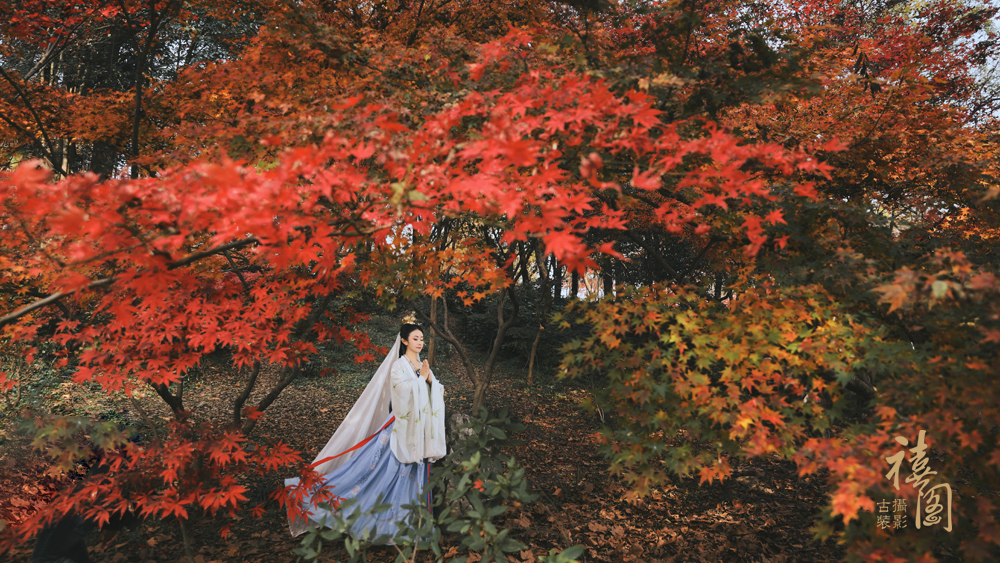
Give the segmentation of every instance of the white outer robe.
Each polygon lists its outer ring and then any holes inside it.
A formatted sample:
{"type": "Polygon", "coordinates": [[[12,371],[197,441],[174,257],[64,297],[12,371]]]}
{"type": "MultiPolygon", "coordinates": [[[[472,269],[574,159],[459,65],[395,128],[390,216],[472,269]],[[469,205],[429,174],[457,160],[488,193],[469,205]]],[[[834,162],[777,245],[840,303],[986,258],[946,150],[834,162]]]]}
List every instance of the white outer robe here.
{"type": "Polygon", "coordinates": [[[393,365],[391,371],[391,402],[395,421],[390,439],[390,449],[401,463],[413,463],[427,460],[436,461],[447,454],[444,425],[445,415],[443,395],[443,387],[431,371],[431,386],[414,371],[406,357],[400,357],[393,365]]]}

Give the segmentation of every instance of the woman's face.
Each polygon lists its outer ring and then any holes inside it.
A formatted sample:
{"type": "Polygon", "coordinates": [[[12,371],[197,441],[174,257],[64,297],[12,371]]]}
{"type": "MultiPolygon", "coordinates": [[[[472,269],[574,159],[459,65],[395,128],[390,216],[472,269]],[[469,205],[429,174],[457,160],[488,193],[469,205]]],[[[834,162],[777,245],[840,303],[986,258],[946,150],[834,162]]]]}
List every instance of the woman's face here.
{"type": "Polygon", "coordinates": [[[424,341],[423,332],[418,329],[413,331],[412,331],[404,341],[406,345],[408,354],[411,351],[419,354],[423,347],[424,341]]]}

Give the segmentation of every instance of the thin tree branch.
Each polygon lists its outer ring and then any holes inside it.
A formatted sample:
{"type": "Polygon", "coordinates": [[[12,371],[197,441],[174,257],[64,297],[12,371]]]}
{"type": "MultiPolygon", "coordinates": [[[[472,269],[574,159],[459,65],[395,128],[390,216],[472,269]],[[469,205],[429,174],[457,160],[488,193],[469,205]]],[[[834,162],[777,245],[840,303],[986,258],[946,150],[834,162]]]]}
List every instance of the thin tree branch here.
{"type": "MultiPolygon", "coordinates": [[[[869,400],[878,396],[877,388],[860,378],[856,376],[842,386],[846,389],[861,395],[864,399],[869,400]]],[[[835,373],[831,370],[822,370],[818,373],[825,381],[833,383],[839,383],[835,373]]],[[[870,374],[864,373],[865,377],[870,379],[870,374]]]]}
{"type": "Polygon", "coordinates": [[[39,116],[27,95],[2,67],[0,67],[0,74],[15,90],[18,95],[22,100],[33,117],[43,138],[44,142],[43,150],[48,154],[48,159],[52,167],[57,171],[64,176],[68,174],[61,168],[61,163],[57,163],[52,149],[53,145],[39,116]]]}
{"type": "Polygon", "coordinates": [[[31,139],[32,143],[38,144],[40,142],[28,131],[18,124],[14,122],[1,112],[0,113],[0,119],[21,133],[25,136],[31,139]]]}
{"type": "Polygon", "coordinates": [[[139,413],[142,418],[150,428],[153,433],[155,438],[159,440],[160,435],[157,427],[152,420],[139,401],[134,396],[130,397],[133,406],[139,413]]]}
{"type": "Polygon", "coordinates": [[[676,281],[679,283],[683,283],[683,281],[694,269],[712,246],[717,242],[728,240],[728,237],[717,235],[713,235],[708,242],[695,257],[685,271],[681,273],[680,278],[676,281]]]}
{"type": "Polygon", "coordinates": [[[444,309],[444,322],[443,327],[434,321],[433,321],[419,309],[415,310],[415,314],[420,317],[421,321],[434,328],[436,332],[452,345],[458,353],[471,383],[475,386],[479,384],[480,379],[470,358],[464,347],[451,331],[449,324],[449,312],[446,298],[441,299],[444,309]]]}
{"type": "Polygon", "coordinates": [[[507,332],[517,321],[519,313],[519,302],[512,287],[501,289],[497,307],[497,318],[499,327],[493,344],[493,348],[487,362],[484,373],[476,387],[474,393],[473,409],[478,410],[485,401],[485,392],[489,385],[498,357],[500,348],[507,332]],[[506,294],[510,294],[510,299],[513,306],[513,311],[509,318],[505,319],[503,314],[504,304],[504,298],[506,294]]]}
{"type": "Polygon", "coordinates": [[[250,237],[234,242],[225,244],[203,252],[193,254],[189,256],[171,263],[167,266],[169,270],[185,266],[198,261],[209,256],[230,250],[239,248],[260,242],[257,237],[250,237]]]}
{"type": "MultiPolygon", "coordinates": [[[[60,308],[60,309],[67,318],[70,318],[71,314],[72,314],[68,307],[60,302],[56,302],[55,305],[60,308]]],[[[42,298],[46,298],[50,296],[48,295],[33,289],[28,291],[28,294],[37,297],[42,298]]]]}
{"type": "MultiPolygon", "coordinates": [[[[116,281],[117,275],[95,281],[81,288],[64,292],[57,292],[43,299],[36,301],[0,318],[0,327],[5,326],[26,315],[36,310],[55,303],[61,299],[83,289],[93,289],[109,285],[116,281]]],[[[202,252],[193,254],[183,259],[168,264],[167,269],[171,270],[191,264],[209,256],[232,249],[238,248],[259,242],[255,236],[230,243],[202,252]]]]}
{"type": "Polygon", "coordinates": [[[228,250],[226,250],[221,252],[225,257],[231,268],[241,282],[248,300],[251,295],[249,286],[246,280],[232,259],[228,250]]]}
{"type": "Polygon", "coordinates": [[[407,41],[407,46],[412,47],[416,40],[418,36],[420,28],[422,14],[425,2],[425,0],[420,0],[420,3],[414,24],[414,28],[407,41]]]}
{"type": "Polygon", "coordinates": [[[57,46],[59,41],[51,42],[39,62],[34,65],[31,70],[23,76],[23,80],[27,82],[36,74],[42,70],[50,61],[54,57],[59,55],[72,43],[73,35],[87,20],[82,19],[74,26],[73,26],[65,36],[65,41],[63,41],[61,46],[57,46]]]}
{"type": "Polygon", "coordinates": [[[678,284],[683,277],[672,267],[671,267],[661,255],[647,243],[629,231],[623,231],[623,234],[630,240],[644,249],[648,255],[652,257],[663,269],[667,271],[678,284]]]}
{"type": "MultiPolygon", "coordinates": [[[[76,290],[65,292],[57,292],[23,307],[12,313],[0,318],[0,327],[4,326],[36,310],[58,302],[61,299],[76,292],[76,290]]],[[[104,278],[89,284],[81,289],[93,289],[109,285],[116,279],[114,278],[104,278]]]]}

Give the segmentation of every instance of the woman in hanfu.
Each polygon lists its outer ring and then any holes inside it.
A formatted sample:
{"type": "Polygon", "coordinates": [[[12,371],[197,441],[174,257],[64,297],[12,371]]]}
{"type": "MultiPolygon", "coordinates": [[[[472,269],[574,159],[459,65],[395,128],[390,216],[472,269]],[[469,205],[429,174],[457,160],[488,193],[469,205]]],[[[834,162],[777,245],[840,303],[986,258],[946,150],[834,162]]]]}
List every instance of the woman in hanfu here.
{"type": "MultiPolygon", "coordinates": [[[[396,523],[407,519],[408,511],[402,506],[419,502],[431,503],[430,493],[418,499],[429,477],[430,463],[446,455],[443,389],[425,360],[421,363],[419,354],[423,347],[423,333],[412,316],[405,319],[395,344],[353,407],[313,463],[313,470],[320,475],[319,483],[304,495],[299,507],[309,513],[307,518],[295,517],[289,508],[289,528],[294,537],[313,527],[332,526],[331,512],[314,505],[314,496],[332,495],[344,499],[356,498],[357,502],[343,516],[360,509],[362,515],[349,530],[352,535],[360,539],[372,527],[371,539],[382,535],[395,536],[399,530],[396,523]],[[380,493],[383,502],[393,505],[388,511],[366,515],[378,501],[380,493]]],[[[285,479],[286,488],[299,484],[299,478],[285,479]]]]}

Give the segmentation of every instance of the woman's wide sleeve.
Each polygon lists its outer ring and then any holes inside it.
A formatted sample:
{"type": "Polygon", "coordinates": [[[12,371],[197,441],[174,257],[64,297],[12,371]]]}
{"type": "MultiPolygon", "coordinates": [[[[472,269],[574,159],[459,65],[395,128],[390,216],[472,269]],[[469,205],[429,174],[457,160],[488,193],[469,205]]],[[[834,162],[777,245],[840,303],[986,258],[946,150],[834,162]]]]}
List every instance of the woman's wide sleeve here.
{"type": "Polygon", "coordinates": [[[395,421],[389,447],[401,463],[413,463],[429,459],[433,461],[446,455],[444,424],[444,412],[443,387],[432,374],[432,382],[430,386],[418,376],[402,360],[394,363],[391,373],[392,390],[391,398],[395,421]]]}

